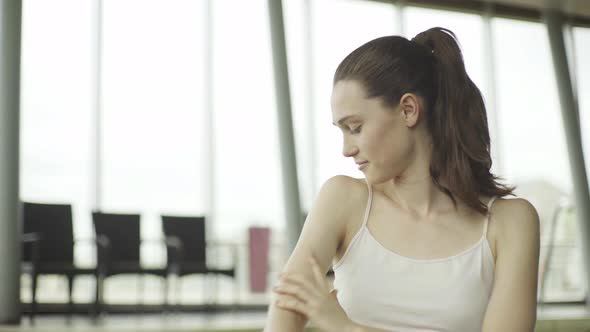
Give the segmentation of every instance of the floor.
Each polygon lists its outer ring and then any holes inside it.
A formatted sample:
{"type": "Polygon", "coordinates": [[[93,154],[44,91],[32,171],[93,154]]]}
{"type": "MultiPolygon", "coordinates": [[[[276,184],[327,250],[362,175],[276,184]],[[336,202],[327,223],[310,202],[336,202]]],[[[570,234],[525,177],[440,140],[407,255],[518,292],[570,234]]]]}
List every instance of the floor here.
{"type": "MultiPolygon", "coordinates": [[[[27,317],[23,317],[21,325],[17,326],[0,326],[0,332],[96,332],[101,331],[116,332],[143,331],[147,332],[214,331],[231,331],[240,332],[261,331],[264,325],[266,315],[265,311],[251,312],[217,313],[210,314],[197,313],[147,314],[110,314],[102,316],[97,322],[83,315],[73,315],[70,320],[61,315],[40,315],[32,325],[27,317]]],[[[536,332],[590,332],[590,309],[581,305],[546,305],[539,308],[536,332]]]]}

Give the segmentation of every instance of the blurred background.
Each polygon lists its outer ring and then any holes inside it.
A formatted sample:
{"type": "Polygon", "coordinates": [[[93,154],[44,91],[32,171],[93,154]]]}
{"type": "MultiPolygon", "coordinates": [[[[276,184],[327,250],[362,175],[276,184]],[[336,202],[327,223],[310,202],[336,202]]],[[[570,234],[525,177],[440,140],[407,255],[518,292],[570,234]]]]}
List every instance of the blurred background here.
{"type": "Polygon", "coordinates": [[[18,329],[39,329],[46,325],[61,328],[68,311],[83,324],[101,329],[122,317],[181,317],[194,328],[222,326],[262,328],[274,278],[287,259],[297,231],[323,182],[337,173],[362,178],[353,161],[341,156],[341,133],[332,123],[329,99],[335,66],[352,50],[375,37],[396,34],[409,38],[435,25],[453,30],[461,44],[467,71],[485,97],[492,141],[493,172],[517,187],[517,194],[533,202],[541,217],[540,307],[557,308],[539,319],[580,318],[579,332],[590,328],[587,310],[588,278],[585,268],[588,219],[576,208],[588,193],[588,180],[573,173],[577,166],[590,173],[590,165],[582,157],[590,155],[590,6],[587,1],[469,1],[283,0],[281,13],[281,1],[252,0],[23,0],[21,28],[19,200],[26,203],[69,206],[74,267],[81,273],[74,278],[71,307],[68,295],[68,280],[61,271],[38,273],[34,308],[32,304],[34,273],[24,267],[18,281],[22,313],[18,329]],[[139,269],[104,278],[100,307],[96,303],[99,249],[95,213],[139,216],[139,269]],[[163,215],[201,222],[207,267],[213,270],[180,276],[171,264],[176,236],[165,235],[163,215]],[[563,82],[555,71],[556,61],[566,61],[577,114],[568,125],[559,89],[563,82]],[[566,58],[559,59],[550,38],[551,28],[560,29],[566,58]],[[574,122],[579,128],[578,150],[572,149],[568,132],[574,122]],[[285,116],[292,121],[292,145],[286,146],[283,127],[285,116]],[[276,62],[286,61],[288,75],[277,75],[276,62]],[[551,16],[563,19],[563,26],[551,27],[551,16]],[[284,44],[273,43],[272,32],[281,34],[284,44]],[[296,156],[295,164],[285,165],[284,155],[296,156]],[[293,206],[300,206],[301,220],[294,219],[293,206]],[[284,25],[282,35],[276,21],[284,25]]]}

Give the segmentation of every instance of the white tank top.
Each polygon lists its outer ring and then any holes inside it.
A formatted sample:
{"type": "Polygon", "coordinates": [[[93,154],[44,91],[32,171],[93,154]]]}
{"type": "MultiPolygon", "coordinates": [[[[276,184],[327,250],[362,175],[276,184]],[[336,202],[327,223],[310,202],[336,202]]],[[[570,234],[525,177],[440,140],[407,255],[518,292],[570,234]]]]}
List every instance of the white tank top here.
{"type": "MultiPolygon", "coordinates": [[[[338,290],[337,294],[338,300],[350,319],[362,325],[398,332],[421,331],[434,331],[471,332],[480,331],[491,292],[494,278],[494,259],[486,236],[489,218],[489,214],[484,223],[483,234],[479,241],[469,248],[453,256],[439,259],[415,259],[399,255],[381,245],[372,235],[367,227],[372,201],[372,190],[369,184],[369,197],[362,226],[352,239],[344,255],[333,267],[335,274],[334,287],[338,290]]],[[[487,205],[489,210],[495,198],[494,196],[487,205]]]]}

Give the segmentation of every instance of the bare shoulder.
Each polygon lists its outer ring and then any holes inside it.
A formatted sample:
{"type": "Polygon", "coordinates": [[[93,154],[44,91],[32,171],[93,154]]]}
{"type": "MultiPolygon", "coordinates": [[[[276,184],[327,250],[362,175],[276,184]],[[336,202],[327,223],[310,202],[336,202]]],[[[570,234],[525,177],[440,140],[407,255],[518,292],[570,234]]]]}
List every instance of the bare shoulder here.
{"type": "Polygon", "coordinates": [[[338,175],[330,178],[323,184],[318,195],[317,200],[327,200],[327,203],[334,209],[330,210],[341,216],[350,214],[358,203],[360,198],[366,197],[367,193],[367,187],[363,179],[359,179],[344,175],[338,175]]]}
{"type": "Polygon", "coordinates": [[[530,202],[521,198],[514,199],[500,199],[497,203],[492,205],[490,217],[498,227],[497,246],[497,257],[494,272],[494,280],[493,287],[487,307],[481,331],[534,331],[537,309],[537,291],[540,243],[539,228],[539,218],[536,210],[530,202]]]}
{"type": "Polygon", "coordinates": [[[343,242],[345,241],[351,230],[355,228],[354,222],[360,219],[359,214],[363,213],[368,194],[368,188],[365,180],[342,175],[338,175],[328,179],[322,186],[314,204],[316,209],[316,213],[322,215],[322,219],[332,224],[327,226],[335,230],[338,234],[338,247],[340,248],[343,242]]]}
{"type": "Polygon", "coordinates": [[[314,255],[320,264],[327,271],[336,252],[347,232],[350,215],[356,205],[361,187],[359,180],[348,176],[339,175],[330,178],[323,183],[319,192],[315,198],[304,224],[297,244],[286,267],[287,270],[304,270],[308,268],[307,257],[314,255]]]}
{"type": "MultiPolygon", "coordinates": [[[[500,227],[510,227],[510,224],[516,224],[524,225],[528,224],[529,227],[535,226],[535,222],[538,221],[538,214],[535,207],[527,200],[523,198],[516,198],[508,199],[500,198],[492,205],[491,214],[493,219],[498,223],[500,227]],[[519,220],[521,221],[514,221],[519,220]]],[[[520,226],[523,227],[527,227],[527,226],[520,226]]]]}
{"type": "Polygon", "coordinates": [[[345,175],[337,175],[332,177],[325,181],[322,187],[330,188],[345,189],[353,190],[366,187],[364,179],[355,178],[345,175]]]}
{"type": "Polygon", "coordinates": [[[527,200],[522,198],[514,198],[512,199],[498,199],[492,206],[490,217],[496,228],[496,242],[498,246],[498,255],[502,251],[502,247],[512,247],[516,245],[527,245],[525,244],[534,245],[538,240],[540,229],[539,217],[535,207],[527,200]]]}

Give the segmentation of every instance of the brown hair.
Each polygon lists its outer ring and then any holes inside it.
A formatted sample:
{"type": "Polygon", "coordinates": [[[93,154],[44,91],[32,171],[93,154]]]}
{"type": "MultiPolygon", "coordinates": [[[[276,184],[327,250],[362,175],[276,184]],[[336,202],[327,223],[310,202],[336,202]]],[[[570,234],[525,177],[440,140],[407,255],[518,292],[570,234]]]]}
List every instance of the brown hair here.
{"type": "Polygon", "coordinates": [[[340,64],[335,72],[333,84],[343,80],[357,80],[365,87],[367,98],[380,97],[387,106],[394,107],[398,105],[401,97],[404,93],[414,93],[424,100],[427,125],[433,144],[430,172],[433,182],[457,204],[455,198],[459,198],[470,207],[483,214],[487,213],[487,206],[479,200],[479,195],[500,196],[512,195],[515,188],[498,183],[499,178],[491,173],[490,140],[485,106],[481,93],[466,72],[461,51],[454,33],[448,29],[437,27],[420,33],[410,40],[400,36],[388,36],[375,39],[361,46],[348,55],[340,64]]]}

